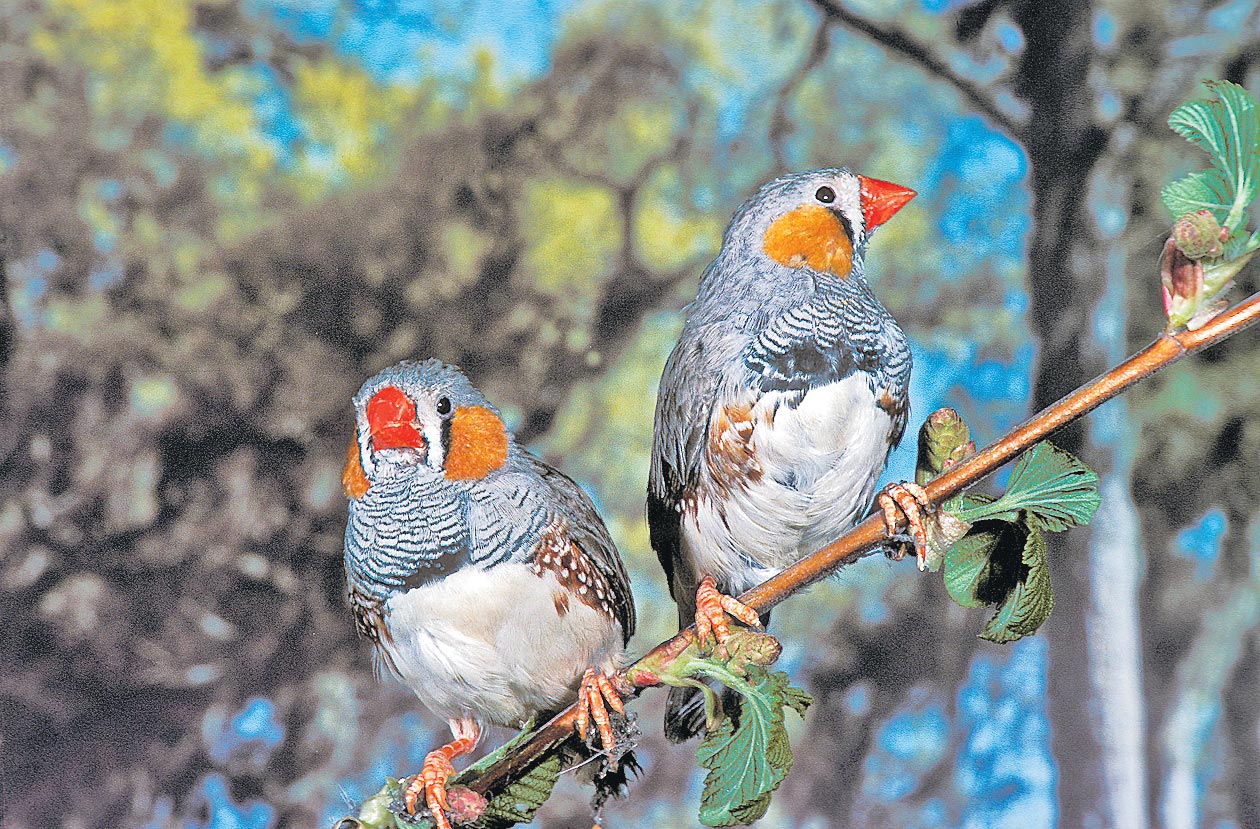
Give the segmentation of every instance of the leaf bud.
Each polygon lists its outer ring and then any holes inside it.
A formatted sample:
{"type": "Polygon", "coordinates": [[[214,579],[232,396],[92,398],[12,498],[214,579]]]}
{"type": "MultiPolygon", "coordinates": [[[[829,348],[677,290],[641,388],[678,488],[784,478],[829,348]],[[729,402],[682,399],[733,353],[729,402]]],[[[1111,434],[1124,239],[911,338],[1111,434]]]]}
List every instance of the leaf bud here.
{"type": "Polygon", "coordinates": [[[1164,307],[1170,329],[1186,325],[1198,312],[1204,300],[1204,264],[1190,258],[1181,251],[1174,239],[1170,238],[1166,241],[1161,262],[1161,281],[1164,307]]]}
{"type": "Polygon", "coordinates": [[[952,408],[944,407],[932,413],[923,424],[919,433],[918,456],[916,467],[916,482],[923,484],[955,465],[969,455],[975,452],[975,443],[971,439],[969,429],[959,413],[952,408]]]}
{"type": "Polygon", "coordinates": [[[729,666],[735,673],[743,675],[745,666],[753,664],[765,667],[774,663],[781,654],[782,646],[773,635],[745,629],[739,629],[732,632],[726,643],[729,656],[729,666]]]}
{"type": "Polygon", "coordinates": [[[1212,212],[1206,208],[1181,216],[1173,225],[1172,238],[1177,249],[1189,259],[1196,260],[1220,255],[1223,249],[1222,242],[1227,235],[1212,212]]]}

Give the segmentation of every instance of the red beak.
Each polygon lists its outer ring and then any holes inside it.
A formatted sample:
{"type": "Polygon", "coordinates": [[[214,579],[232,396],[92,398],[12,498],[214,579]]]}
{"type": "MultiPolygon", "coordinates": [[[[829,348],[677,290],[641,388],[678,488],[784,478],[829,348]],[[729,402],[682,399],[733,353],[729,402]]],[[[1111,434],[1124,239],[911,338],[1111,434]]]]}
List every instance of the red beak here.
{"type": "Polygon", "coordinates": [[[416,411],[414,403],[397,387],[387,386],[376,393],[369,402],[366,409],[369,431],[372,437],[374,450],[405,448],[422,449],[424,441],[415,425],[416,411]]]}
{"type": "Polygon", "coordinates": [[[914,190],[889,182],[857,175],[861,185],[860,197],[865,219],[865,227],[867,234],[887,221],[917,194],[914,190]]]}

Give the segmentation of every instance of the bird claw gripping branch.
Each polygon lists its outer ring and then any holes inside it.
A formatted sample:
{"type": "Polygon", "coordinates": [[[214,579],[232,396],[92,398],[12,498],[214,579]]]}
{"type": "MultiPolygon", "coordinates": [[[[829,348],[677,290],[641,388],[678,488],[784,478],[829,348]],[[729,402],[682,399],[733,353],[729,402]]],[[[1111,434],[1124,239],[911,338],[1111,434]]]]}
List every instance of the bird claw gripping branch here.
{"type": "Polygon", "coordinates": [[[600,744],[605,752],[611,754],[617,752],[618,744],[608,710],[609,707],[623,717],[626,713],[621,696],[614,685],[615,674],[613,678],[594,667],[586,669],[581,682],[578,695],[578,709],[575,724],[575,730],[584,741],[590,742],[589,725],[593,720],[600,738],[600,744]]]}
{"type": "Polygon", "coordinates": [[[759,617],[755,610],[732,597],[718,591],[713,576],[705,576],[697,588],[695,620],[698,641],[703,648],[712,642],[716,655],[724,660],[728,655],[727,643],[732,634],[727,619],[728,614],[752,628],[759,629],[763,627],[759,617]]]}
{"type": "Polygon", "coordinates": [[[455,739],[450,743],[429,753],[425,759],[420,774],[413,776],[404,790],[403,796],[408,814],[415,815],[421,794],[433,818],[436,829],[451,829],[446,813],[451,809],[446,788],[447,781],[454,773],[452,759],[468,753],[474,748],[479,736],[477,727],[470,719],[459,720],[455,728],[455,739]]]}
{"type": "MultiPolygon", "coordinates": [[[[900,543],[902,536],[898,533],[899,511],[906,519],[915,551],[919,571],[927,569],[929,545],[929,526],[935,515],[935,509],[924,488],[914,482],[891,483],[878,494],[877,498],[889,536],[900,543]]],[[[904,558],[904,547],[899,543],[891,555],[895,561],[904,558]]]]}

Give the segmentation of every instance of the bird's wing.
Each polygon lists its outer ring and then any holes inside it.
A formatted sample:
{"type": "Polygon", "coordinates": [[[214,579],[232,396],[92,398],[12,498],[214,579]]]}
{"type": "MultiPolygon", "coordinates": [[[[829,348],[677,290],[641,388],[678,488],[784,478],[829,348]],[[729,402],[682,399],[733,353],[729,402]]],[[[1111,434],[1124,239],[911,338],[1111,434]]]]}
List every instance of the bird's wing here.
{"type": "Polygon", "coordinates": [[[694,593],[698,580],[694,568],[683,554],[681,531],[682,511],[687,500],[694,495],[703,470],[705,448],[711,419],[722,381],[715,328],[686,328],[668,359],[662,375],[656,407],[654,441],[647,500],[647,515],[651,542],[668,580],[671,593],[679,606],[680,618],[689,621],[694,612],[694,593]]]}
{"type": "Polygon", "coordinates": [[[556,543],[555,533],[562,528],[568,542],[574,544],[608,584],[611,595],[609,604],[627,642],[635,629],[635,613],[629,578],[613,541],[587,494],[570,478],[522,449],[512,468],[491,475],[475,488],[468,513],[472,546],[481,553],[477,561],[481,566],[493,566],[505,560],[533,562],[545,545],[556,543]]]}
{"type": "Polygon", "coordinates": [[[558,519],[567,530],[568,540],[576,546],[607,583],[611,592],[611,605],[616,619],[622,627],[624,643],[628,643],[636,627],[636,617],[629,577],[621,557],[604,523],[587,493],[569,477],[542,461],[529,455],[539,475],[553,493],[552,505],[553,521],[558,519]]]}

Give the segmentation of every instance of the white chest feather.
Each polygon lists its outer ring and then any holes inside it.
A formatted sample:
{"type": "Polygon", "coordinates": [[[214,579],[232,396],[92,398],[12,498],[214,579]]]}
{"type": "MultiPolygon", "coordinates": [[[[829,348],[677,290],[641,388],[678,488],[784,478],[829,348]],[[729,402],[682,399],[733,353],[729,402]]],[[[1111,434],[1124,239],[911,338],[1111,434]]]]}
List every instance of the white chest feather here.
{"type": "Polygon", "coordinates": [[[763,394],[746,413],[747,423],[743,432],[754,466],[738,482],[709,487],[683,522],[684,541],[701,572],[717,576],[733,588],[744,589],[840,536],[866,510],[887,457],[892,423],[888,414],[879,407],[864,375],[852,375],[842,381],[811,390],[793,407],[782,393],[763,394]],[[749,565],[747,558],[758,562],[759,567],[749,565]]]}
{"type": "Polygon", "coordinates": [[[620,625],[567,595],[550,572],[537,575],[527,564],[506,563],[487,570],[466,568],[442,579],[391,598],[386,605],[386,624],[392,641],[385,645],[401,679],[431,711],[448,719],[463,716],[501,725],[515,725],[542,709],[552,708],[569,700],[585,668],[594,665],[611,670],[622,649],[620,625]]]}

